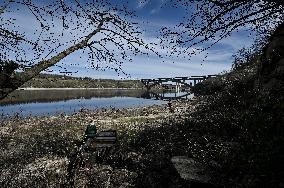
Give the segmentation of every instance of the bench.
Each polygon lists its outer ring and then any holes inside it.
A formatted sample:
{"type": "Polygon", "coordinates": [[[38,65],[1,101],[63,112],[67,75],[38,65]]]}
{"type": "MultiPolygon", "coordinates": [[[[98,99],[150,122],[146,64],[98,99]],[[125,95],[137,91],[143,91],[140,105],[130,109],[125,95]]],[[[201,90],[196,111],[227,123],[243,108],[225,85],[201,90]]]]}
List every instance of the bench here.
{"type": "Polygon", "coordinates": [[[111,150],[116,143],[117,141],[117,134],[116,130],[105,130],[98,132],[97,131],[96,127],[93,123],[93,125],[89,125],[86,130],[85,133],[84,139],[81,146],[69,157],[70,163],[69,161],[67,172],[67,180],[68,184],[72,187],[73,186],[75,182],[76,172],[83,164],[86,166],[90,166],[103,160],[111,151],[111,150]]]}
{"type": "Polygon", "coordinates": [[[86,143],[88,148],[91,149],[105,148],[105,147],[107,148],[111,147],[115,145],[117,141],[117,134],[116,130],[103,130],[105,131],[98,132],[95,136],[94,138],[89,139],[88,143],[86,143]]]}

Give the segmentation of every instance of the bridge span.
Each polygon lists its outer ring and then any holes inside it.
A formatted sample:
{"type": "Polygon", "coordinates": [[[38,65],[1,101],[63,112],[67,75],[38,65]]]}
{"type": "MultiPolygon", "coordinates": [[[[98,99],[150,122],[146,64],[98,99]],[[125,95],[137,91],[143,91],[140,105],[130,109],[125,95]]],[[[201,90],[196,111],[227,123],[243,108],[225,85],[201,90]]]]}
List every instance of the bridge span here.
{"type": "Polygon", "coordinates": [[[147,79],[141,79],[141,81],[147,90],[148,91],[149,91],[155,86],[159,85],[165,88],[169,87],[169,84],[165,84],[166,82],[170,82],[175,83],[175,88],[176,92],[179,92],[181,87],[185,87],[188,89],[189,89],[194,86],[194,85],[207,79],[212,77],[216,77],[218,75],[208,75],[204,76],[195,76],[181,77],[165,78],[147,79]]]}

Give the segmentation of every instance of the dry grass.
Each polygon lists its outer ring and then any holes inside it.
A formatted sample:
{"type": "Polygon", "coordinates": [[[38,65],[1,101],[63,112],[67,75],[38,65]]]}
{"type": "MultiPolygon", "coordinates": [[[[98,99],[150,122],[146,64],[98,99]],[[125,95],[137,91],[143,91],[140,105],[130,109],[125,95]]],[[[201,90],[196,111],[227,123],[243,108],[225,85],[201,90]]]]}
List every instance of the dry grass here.
{"type": "Polygon", "coordinates": [[[49,117],[34,117],[22,119],[17,117],[7,120],[1,121],[0,132],[1,143],[0,162],[1,175],[0,176],[0,184],[4,187],[58,187],[66,184],[67,167],[69,162],[69,158],[80,143],[86,127],[91,122],[95,120],[98,130],[109,129],[117,129],[119,137],[119,142],[113,153],[108,156],[108,160],[112,160],[111,164],[104,164],[88,163],[88,156],[84,160],[90,166],[83,166],[78,169],[76,180],[76,187],[92,186],[105,187],[118,187],[121,185],[128,186],[133,185],[138,173],[133,172],[118,164],[120,160],[126,160],[127,157],[137,159],[137,154],[129,151],[129,144],[134,137],[149,126],[160,125],[162,121],[165,121],[165,117],[169,115],[165,106],[154,106],[149,108],[127,109],[119,110],[115,109],[109,110],[102,110],[94,112],[84,111],[74,115],[66,116],[62,115],[49,117]],[[110,179],[110,173],[112,178],[110,179]]]}

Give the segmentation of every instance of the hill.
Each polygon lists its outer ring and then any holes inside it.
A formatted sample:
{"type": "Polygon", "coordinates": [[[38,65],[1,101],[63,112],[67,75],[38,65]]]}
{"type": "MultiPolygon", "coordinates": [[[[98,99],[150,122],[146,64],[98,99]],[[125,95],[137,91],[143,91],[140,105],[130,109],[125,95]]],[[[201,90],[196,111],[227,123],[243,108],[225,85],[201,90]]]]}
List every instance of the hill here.
{"type": "Polygon", "coordinates": [[[94,79],[87,77],[82,78],[80,77],[75,77],[58,75],[46,74],[40,74],[40,75],[32,79],[23,85],[22,88],[27,88],[31,87],[36,88],[141,88],[143,87],[142,83],[138,80],[123,80],[101,79],[94,79]]]}

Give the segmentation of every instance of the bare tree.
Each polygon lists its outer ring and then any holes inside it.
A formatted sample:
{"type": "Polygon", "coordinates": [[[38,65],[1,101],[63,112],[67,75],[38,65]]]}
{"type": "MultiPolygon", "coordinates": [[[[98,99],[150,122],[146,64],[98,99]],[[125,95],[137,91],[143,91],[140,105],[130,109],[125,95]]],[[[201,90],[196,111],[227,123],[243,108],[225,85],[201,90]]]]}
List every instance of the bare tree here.
{"type": "Polygon", "coordinates": [[[261,33],[269,31],[270,26],[272,28],[283,22],[284,14],[284,0],[188,0],[174,1],[170,1],[177,6],[183,6],[186,10],[186,14],[183,21],[174,29],[164,28],[162,30],[162,40],[172,44],[174,48],[184,49],[181,51],[177,51],[178,54],[188,56],[204,51],[220,41],[221,40],[229,36],[234,32],[243,29],[254,31],[261,33]],[[194,52],[192,50],[194,46],[194,52]]]}
{"type": "MultiPolygon", "coordinates": [[[[0,5],[0,75],[0,99],[19,87],[24,83],[50,67],[54,66],[64,58],[77,51],[87,56],[88,65],[95,69],[112,69],[120,74],[126,74],[120,67],[125,60],[132,61],[131,55],[154,53],[154,50],[144,43],[142,39],[140,30],[136,23],[132,22],[134,16],[133,12],[128,11],[123,5],[114,5],[102,0],[91,1],[67,0],[40,1],[26,0],[4,0],[0,5]],[[34,22],[23,25],[15,18],[19,13],[34,18],[34,22]],[[33,29],[33,33],[26,32],[33,29]],[[149,51],[141,50],[143,48],[149,51]]],[[[63,67],[66,72],[67,70],[63,67]]]]}

